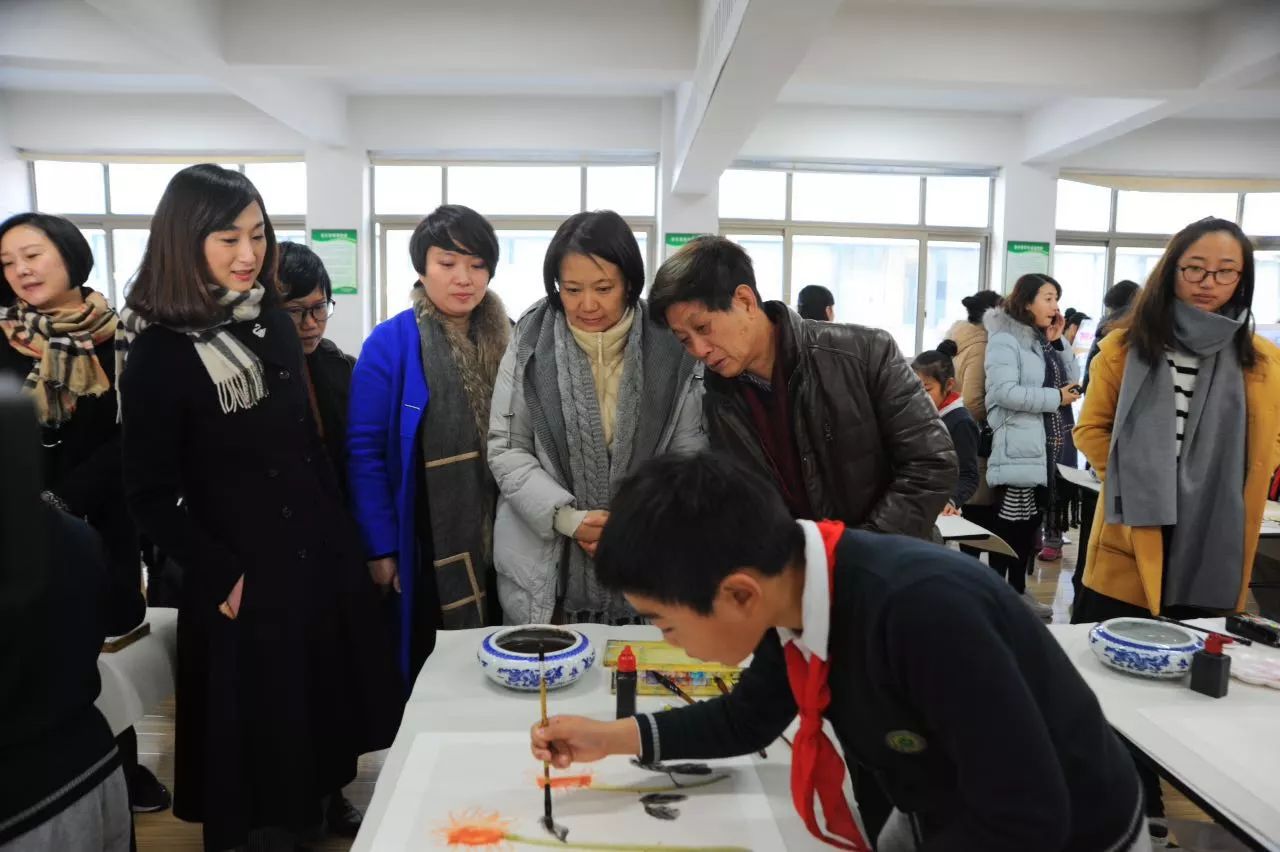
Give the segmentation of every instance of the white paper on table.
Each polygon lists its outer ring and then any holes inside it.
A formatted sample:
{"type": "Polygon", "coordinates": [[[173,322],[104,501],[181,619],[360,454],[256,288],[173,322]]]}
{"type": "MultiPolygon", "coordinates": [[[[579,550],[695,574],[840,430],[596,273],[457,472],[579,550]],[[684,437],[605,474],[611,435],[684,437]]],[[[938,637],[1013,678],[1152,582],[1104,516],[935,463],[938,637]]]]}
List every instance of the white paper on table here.
{"type": "MultiPolygon", "coordinates": [[[[486,848],[486,844],[449,846],[445,835],[452,821],[485,825],[484,815],[496,814],[507,823],[506,838],[494,845],[515,850],[536,848],[512,838],[511,834],[546,841],[552,838],[542,826],[543,796],[537,783],[543,767],[530,756],[527,732],[483,734],[419,734],[413,742],[373,843],[373,852],[406,852],[410,850],[486,848]]],[[[677,820],[661,820],[647,814],[638,793],[577,789],[557,790],[554,795],[554,819],[570,831],[564,849],[590,849],[592,843],[692,847],[739,847],[763,852],[786,848],[750,757],[708,762],[714,770],[730,776],[708,786],[676,790],[689,798],[671,805],[681,812],[677,820]]],[[[595,783],[623,786],[670,786],[670,777],[633,766],[627,758],[611,757],[599,763],[552,771],[555,777],[591,772],[595,783]]]]}
{"type": "Polygon", "coordinates": [[[1276,734],[1278,718],[1274,706],[1223,706],[1216,703],[1200,707],[1174,706],[1143,709],[1137,712],[1219,771],[1234,778],[1242,790],[1237,794],[1252,796],[1273,809],[1280,800],[1280,773],[1276,769],[1280,764],[1280,738],[1276,734]]]}

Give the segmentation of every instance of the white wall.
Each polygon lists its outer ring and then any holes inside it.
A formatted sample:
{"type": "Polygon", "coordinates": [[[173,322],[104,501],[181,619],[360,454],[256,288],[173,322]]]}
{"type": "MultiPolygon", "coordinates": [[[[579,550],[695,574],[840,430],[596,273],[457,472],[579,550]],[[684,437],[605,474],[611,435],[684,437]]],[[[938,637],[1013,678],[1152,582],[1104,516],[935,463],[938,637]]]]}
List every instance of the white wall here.
{"type": "Polygon", "coordinates": [[[304,138],[235,97],[216,95],[170,95],[76,94],[5,91],[2,102],[12,121],[9,143],[15,147],[43,153],[174,153],[190,151],[205,153],[299,153],[306,147],[304,138]]]}
{"type": "Polygon", "coordinates": [[[769,112],[744,145],[739,156],[744,159],[811,161],[847,160],[861,162],[903,163],[994,168],[1015,158],[1021,145],[1021,120],[1015,115],[976,115],[951,112],[916,112],[796,105],[779,105],[769,112]]]}
{"type": "Polygon", "coordinates": [[[594,153],[656,152],[659,146],[660,102],[657,98],[508,98],[399,96],[351,98],[348,112],[355,144],[375,152],[411,152],[428,155],[433,152],[481,152],[486,151],[555,152],[572,158],[594,153]]]}
{"type": "Polygon", "coordinates": [[[310,231],[318,229],[353,229],[357,231],[358,261],[358,293],[353,295],[335,294],[336,309],[325,334],[347,352],[354,355],[358,354],[367,331],[372,328],[373,306],[372,291],[370,229],[366,226],[369,216],[369,174],[368,155],[362,150],[311,146],[306,153],[307,175],[307,206],[306,225],[310,239],[310,231]]]}
{"type": "Polygon", "coordinates": [[[1280,121],[1207,121],[1184,119],[1166,119],[1069,158],[1061,163],[1062,168],[1129,174],[1280,178],[1280,121]]]}

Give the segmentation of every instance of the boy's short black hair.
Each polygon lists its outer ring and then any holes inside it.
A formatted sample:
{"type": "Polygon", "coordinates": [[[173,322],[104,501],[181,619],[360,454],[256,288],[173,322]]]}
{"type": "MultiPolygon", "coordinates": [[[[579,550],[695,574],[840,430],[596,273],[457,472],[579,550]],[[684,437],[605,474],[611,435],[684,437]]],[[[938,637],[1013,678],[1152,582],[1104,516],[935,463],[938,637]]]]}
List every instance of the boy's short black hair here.
{"type": "MultiPolygon", "coordinates": [[[[68,219],[60,216],[35,212],[24,212],[12,216],[0,223],[0,239],[14,228],[25,225],[42,232],[57,250],[68,273],[69,287],[75,289],[85,284],[94,266],[94,259],[90,245],[78,227],[68,219]]],[[[7,284],[0,282],[0,307],[14,304],[17,296],[7,284]]]]}
{"type": "Polygon", "coordinates": [[[623,482],[610,507],[610,514],[595,557],[598,580],[607,588],[642,595],[668,604],[688,607],[703,615],[709,614],[721,581],[733,572],[749,566],[768,576],[780,574],[790,562],[803,554],[804,536],[773,484],[739,461],[722,454],[705,452],[694,455],[666,455],[647,461],[623,482]]]}
{"type": "Polygon", "coordinates": [[[619,214],[611,210],[579,212],[560,225],[548,247],[545,257],[543,274],[548,303],[558,310],[563,310],[558,285],[561,267],[565,257],[571,253],[597,257],[618,266],[623,278],[625,305],[633,308],[639,301],[645,282],[643,258],[633,231],[619,214]]]}
{"type": "Polygon", "coordinates": [[[320,257],[306,245],[289,241],[278,243],[279,268],[278,279],[282,300],[287,302],[307,297],[318,289],[322,291],[326,301],[332,300],[332,284],[320,257]]]}
{"type": "Polygon", "coordinates": [[[758,303],[762,301],[756,283],[751,258],[740,245],[724,237],[705,235],[693,239],[664,262],[657,272],[649,294],[649,303],[653,319],[664,326],[666,310],[676,303],[690,301],[702,302],[709,310],[724,311],[729,310],[735,290],[744,283],[750,287],[758,303]]]}
{"type": "Polygon", "coordinates": [[[827,320],[826,309],[834,306],[834,297],[829,289],[820,285],[809,285],[802,288],[799,292],[797,300],[797,313],[803,318],[822,321],[827,320]]]}
{"type": "Polygon", "coordinates": [[[414,269],[420,275],[425,274],[427,252],[434,246],[452,252],[471,255],[480,258],[485,264],[492,279],[496,274],[496,268],[499,258],[499,246],[494,229],[487,219],[469,207],[458,205],[442,205],[422,219],[416,227],[410,239],[409,250],[414,269]]]}

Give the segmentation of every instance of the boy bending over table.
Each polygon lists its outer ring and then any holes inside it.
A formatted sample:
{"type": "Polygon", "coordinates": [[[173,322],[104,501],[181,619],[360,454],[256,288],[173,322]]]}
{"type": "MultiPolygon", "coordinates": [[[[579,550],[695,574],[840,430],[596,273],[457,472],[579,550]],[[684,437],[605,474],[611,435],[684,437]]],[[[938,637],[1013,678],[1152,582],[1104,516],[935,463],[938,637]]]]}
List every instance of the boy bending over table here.
{"type": "Polygon", "coordinates": [[[967,556],[914,539],[846,529],[842,523],[795,521],[770,483],[726,456],[703,454],[653,459],[626,480],[615,499],[596,557],[600,583],[623,592],[638,612],[661,629],[666,641],[701,659],[735,665],[754,654],[733,693],[691,706],[609,722],[559,715],[531,730],[533,756],[561,768],[614,754],[637,755],[644,761],[717,758],[748,754],[774,742],[798,714],[791,775],[792,800],[810,832],[839,849],[936,852],[1115,852],[1150,849],[1136,773],[1129,754],[1106,722],[1094,696],[1054,639],[1005,582],[967,556]],[[845,762],[857,762],[877,779],[896,809],[874,845],[868,843],[844,793],[845,762]],[[822,730],[829,721],[845,759],[822,730]]]}

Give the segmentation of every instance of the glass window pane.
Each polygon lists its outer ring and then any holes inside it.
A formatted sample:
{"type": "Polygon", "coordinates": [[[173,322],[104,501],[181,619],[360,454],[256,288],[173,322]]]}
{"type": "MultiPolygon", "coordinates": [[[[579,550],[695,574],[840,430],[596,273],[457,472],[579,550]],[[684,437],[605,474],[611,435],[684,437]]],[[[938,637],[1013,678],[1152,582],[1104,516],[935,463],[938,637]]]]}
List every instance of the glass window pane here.
{"type": "Polygon", "coordinates": [[[546,295],[542,277],[543,263],[554,232],[549,230],[497,230],[499,244],[500,260],[491,285],[501,297],[510,317],[517,318],[536,301],[546,295]]]}
{"type": "Polygon", "coordinates": [[[250,163],[245,165],[245,174],[253,183],[261,196],[270,216],[293,215],[304,215],[307,211],[307,185],[306,164],[302,162],[285,162],[281,163],[250,163]]]}
{"type": "Polygon", "coordinates": [[[632,231],[637,242],[644,265],[645,273],[645,282],[644,287],[647,288],[647,284],[651,277],[652,273],[648,250],[648,231],[632,231]]]}
{"type": "Polygon", "coordinates": [[[397,214],[424,217],[442,203],[441,190],[442,168],[438,166],[406,165],[380,165],[373,168],[374,180],[374,209],[377,214],[397,214]]]}
{"type": "Polygon", "coordinates": [[[656,168],[652,166],[602,166],[587,168],[587,210],[609,209],[625,216],[651,216],[655,215],[656,195],[656,168]]]}
{"type": "Polygon", "coordinates": [[[106,244],[106,232],[101,229],[80,228],[81,232],[90,246],[94,263],[85,285],[102,294],[113,307],[117,307],[118,303],[111,288],[111,277],[108,270],[106,244]]]}
{"type": "Polygon", "coordinates": [[[1252,307],[1256,322],[1262,324],[1280,324],[1280,251],[1255,251],[1255,289],[1252,307]]]}
{"type": "Polygon", "coordinates": [[[786,214],[786,173],[782,171],[771,171],[730,169],[721,173],[718,191],[719,217],[723,219],[754,219],[783,220],[786,214]]]}
{"type": "Polygon", "coordinates": [[[1235,222],[1237,211],[1237,195],[1233,193],[1197,193],[1122,191],[1118,192],[1116,230],[1122,232],[1173,234],[1192,222],[1212,216],[1235,222]]]}
{"type": "Polygon", "coordinates": [[[1078,333],[1074,346],[1082,369],[1092,338],[1093,330],[1103,314],[1103,298],[1108,285],[1106,277],[1107,258],[1105,245],[1072,245],[1059,243],[1055,246],[1053,256],[1053,276],[1061,283],[1063,290],[1061,305],[1063,310],[1072,307],[1089,315],[1095,322],[1085,324],[1078,333]]]}
{"type": "Polygon", "coordinates": [[[1244,216],[1243,229],[1251,236],[1273,236],[1280,235],[1280,192],[1275,193],[1249,193],[1245,195],[1244,216]]]}
{"type": "Polygon", "coordinates": [[[107,166],[110,183],[111,212],[121,214],[153,214],[166,187],[173,175],[190,164],[146,163],[112,163],[107,166]]]}
{"type": "Polygon", "coordinates": [[[961,303],[961,299],[978,292],[981,275],[981,243],[974,241],[933,241],[928,242],[928,257],[926,275],[926,312],[923,345],[924,349],[934,349],[945,337],[947,332],[955,322],[966,319],[967,311],[961,303]]]}
{"type": "Polygon", "coordinates": [[[98,163],[64,162],[58,161],[36,161],[34,165],[35,172],[36,208],[42,212],[58,214],[101,214],[106,212],[102,165],[98,163]]]}
{"type": "Polygon", "coordinates": [[[570,166],[451,166],[448,171],[448,203],[465,205],[486,216],[519,214],[536,215],[566,215],[581,211],[581,169],[570,166]]]}
{"type": "Polygon", "coordinates": [[[410,292],[419,279],[410,258],[409,245],[413,229],[397,229],[386,229],[383,236],[386,244],[386,315],[383,319],[393,317],[411,306],[410,292]]]}
{"type": "Polygon", "coordinates": [[[1117,247],[1116,252],[1114,274],[1114,281],[1131,280],[1144,287],[1150,274],[1163,254],[1163,248],[1147,247],[1117,247]]]}
{"type": "Polygon", "coordinates": [[[144,255],[149,236],[149,230],[141,229],[117,229],[112,231],[113,269],[114,292],[118,305],[124,303],[124,298],[144,255]]]}
{"type": "Polygon", "coordinates": [[[793,240],[791,281],[795,290],[810,284],[820,284],[832,290],[835,300],[835,318],[837,322],[855,323],[885,329],[893,335],[904,354],[910,355],[916,352],[915,338],[919,266],[919,242],[913,239],[859,238],[797,235],[793,240]]]}
{"type": "Polygon", "coordinates": [[[854,174],[834,173],[798,172],[792,176],[792,216],[794,220],[833,222],[911,224],[919,224],[920,177],[907,175],[854,174]]]}
{"type": "Polygon", "coordinates": [[[926,178],[926,224],[937,226],[987,227],[989,223],[991,179],[984,177],[950,176],[931,176],[926,178]]]}
{"type": "Polygon", "coordinates": [[[1110,227],[1111,191],[1109,188],[1073,181],[1060,179],[1057,183],[1056,218],[1056,227],[1060,230],[1095,231],[1108,231],[1110,227]]]}
{"type": "MultiPolygon", "coordinates": [[[[737,243],[745,249],[752,261],[757,287],[763,301],[784,300],[783,283],[783,237],[778,235],[725,234],[727,238],[737,243]]],[[[798,292],[798,287],[794,288],[798,292]]]]}
{"type": "Polygon", "coordinates": [[[277,244],[287,241],[297,243],[303,245],[307,245],[306,231],[298,230],[276,229],[275,233],[277,244]]]}

